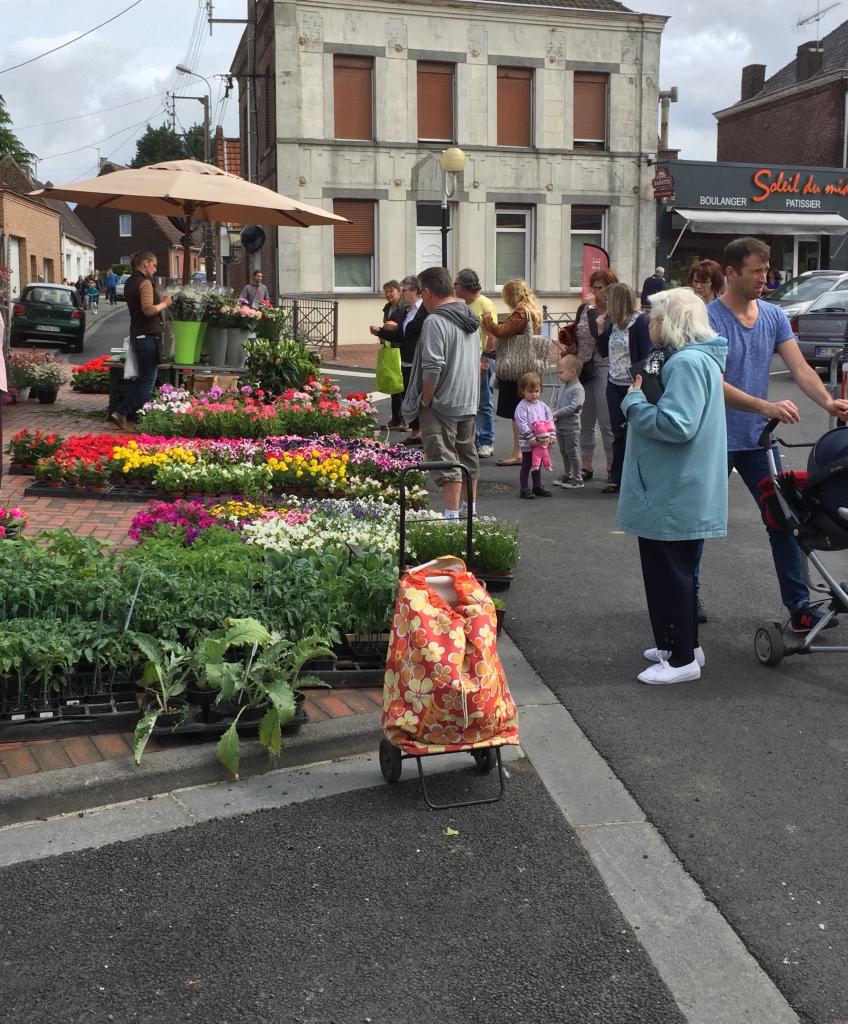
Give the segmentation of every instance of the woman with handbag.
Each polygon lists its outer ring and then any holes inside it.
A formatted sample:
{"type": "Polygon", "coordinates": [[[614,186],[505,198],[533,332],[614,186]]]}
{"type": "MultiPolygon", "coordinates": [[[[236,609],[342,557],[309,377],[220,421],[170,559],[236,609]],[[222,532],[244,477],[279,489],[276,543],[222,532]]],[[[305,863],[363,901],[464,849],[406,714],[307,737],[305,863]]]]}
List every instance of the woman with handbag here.
{"type": "Polygon", "coordinates": [[[606,290],[610,285],[618,283],[617,275],[612,269],[601,269],[593,273],[588,281],[592,299],[578,309],[573,327],[574,348],[566,351],[573,351],[583,363],[580,381],[584,388],[585,399],[581,417],[580,445],[582,470],[581,474],[584,480],[590,480],[594,477],[593,462],[597,438],[596,425],[599,429],[605,454],[608,474],[611,467],[613,440],[606,397],[609,360],[597,350],[598,336],[605,330],[607,314],[606,290]]]}
{"type": "Polygon", "coordinates": [[[542,311],[536,297],[525,281],[514,279],[504,284],[501,295],[512,313],[504,323],[498,325],[488,313],[482,319],[484,329],[494,339],[496,376],[498,391],[496,416],[512,421],[513,449],[509,456],[497,461],[498,466],[519,466],[522,460],[517,427],[514,420],[515,410],[522,396],[518,393],[518,380],[528,372],[544,373],[547,366],[540,367],[539,355],[535,350],[540,347],[533,339],[539,336],[542,320],[542,311]]]}
{"type": "Polygon", "coordinates": [[[629,286],[618,283],[609,286],[606,290],[608,314],[604,332],[598,338],[598,352],[608,359],[608,375],[606,395],[613,438],[613,457],[608,484],[602,492],[613,494],[619,491],[625,451],[627,420],[620,406],[631,384],[630,366],[648,356],[652,347],[647,316],[638,311],[637,297],[629,286]]]}
{"type": "Polygon", "coordinates": [[[386,320],[382,326],[370,326],[370,332],[383,342],[389,342],[392,347],[399,350],[403,389],[392,396],[391,407],[392,411],[391,418],[386,426],[390,429],[410,431],[409,436],[401,443],[408,446],[421,446],[420,424],[417,417],[408,425],[403,423],[401,417],[401,406],[409,383],[413,360],[424,320],[428,314],[422,300],[417,275],[405,276],[400,285],[402,306],[396,321],[386,320]]]}

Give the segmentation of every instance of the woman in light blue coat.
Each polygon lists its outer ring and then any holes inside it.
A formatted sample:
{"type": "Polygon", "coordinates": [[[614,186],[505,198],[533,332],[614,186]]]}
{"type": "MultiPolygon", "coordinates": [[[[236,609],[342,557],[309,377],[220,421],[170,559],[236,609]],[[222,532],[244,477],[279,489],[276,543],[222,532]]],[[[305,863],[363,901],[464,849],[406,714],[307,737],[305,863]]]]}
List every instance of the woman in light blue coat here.
{"type": "Polygon", "coordinates": [[[656,646],[645,650],[644,657],[653,664],[637,677],[646,684],[668,684],[699,679],[705,656],[698,642],[697,604],[693,575],[701,539],[727,534],[727,465],[723,377],[728,343],[710,327],[703,301],[689,288],[677,288],[656,294],[651,300],[650,329],[653,345],[662,347],[660,378],[663,390],[656,404],[649,402],[642,389],[642,376],[637,376],[621,403],[627,422],[627,443],[617,515],[618,528],[637,536],[650,619],[656,646]]]}

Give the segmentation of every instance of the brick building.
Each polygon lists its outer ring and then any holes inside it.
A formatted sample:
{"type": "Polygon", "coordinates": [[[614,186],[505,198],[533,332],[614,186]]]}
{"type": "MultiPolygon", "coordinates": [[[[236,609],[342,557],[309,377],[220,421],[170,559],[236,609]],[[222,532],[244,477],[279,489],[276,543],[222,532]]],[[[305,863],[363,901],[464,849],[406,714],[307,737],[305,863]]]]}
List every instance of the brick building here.
{"type": "Polygon", "coordinates": [[[579,299],[584,241],[604,245],[624,280],[639,283],[654,264],[655,213],[649,159],[656,155],[659,52],[665,17],[635,13],[616,0],[500,0],[494,5],[465,0],[429,0],[392,7],[378,0],[249,0],[249,25],[231,66],[239,82],[243,177],[347,217],[352,223],[331,228],[272,229],[259,257],[267,283],[284,294],[339,299],[340,340],[362,339],[374,317],[382,282],[441,262],[442,151],[458,145],[468,158],[450,203],[449,266],[477,268],[487,293],[496,294],[508,278],[523,277],[554,309],[575,308],[579,299]]]}
{"type": "Polygon", "coordinates": [[[767,79],[765,64],[751,64],[742,69],[740,101],[714,114],[718,121],[717,142],[717,160],[731,162],[757,161],[805,166],[848,167],[848,124],[845,119],[848,106],[848,24],[847,20],[819,42],[808,41],[798,47],[795,59],[767,79]]]}

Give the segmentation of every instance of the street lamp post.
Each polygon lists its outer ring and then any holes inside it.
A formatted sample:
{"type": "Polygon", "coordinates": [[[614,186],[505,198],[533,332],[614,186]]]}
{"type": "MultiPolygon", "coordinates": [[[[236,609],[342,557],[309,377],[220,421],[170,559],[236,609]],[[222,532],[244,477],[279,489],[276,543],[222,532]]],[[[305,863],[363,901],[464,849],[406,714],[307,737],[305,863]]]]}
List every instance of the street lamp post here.
{"type": "Polygon", "coordinates": [[[443,186],[441,206],[441,226],[442,266],[447,269],[448,263],[448,234],[449,230],[448,217],[448,199],[454,195],[456,186],[455,174],[463,172],[467,162],[467,155],[459,147],[450,147],[442,152],[439,159],[440,165],[443,171],[443,186]]]}
{"type": "MultiPolygon", "coordinates": [[[[199,100],[202,104],[204,114],[203,127],[203,139],[204,163],[211,163],[211,135],[210,112],[212,93],[210,82],[206,77],[192,71],[181,63],[176,66],[177,73],[202,79],[207,85],[208,95],[203,97],[174,97],[199,100]]],[[[215,261],[213,243],[214,234],[208,220],[205,225],[204,234],[205,260],[207,271],[206,280],[210,283],[215,277],[215,261]]]]}

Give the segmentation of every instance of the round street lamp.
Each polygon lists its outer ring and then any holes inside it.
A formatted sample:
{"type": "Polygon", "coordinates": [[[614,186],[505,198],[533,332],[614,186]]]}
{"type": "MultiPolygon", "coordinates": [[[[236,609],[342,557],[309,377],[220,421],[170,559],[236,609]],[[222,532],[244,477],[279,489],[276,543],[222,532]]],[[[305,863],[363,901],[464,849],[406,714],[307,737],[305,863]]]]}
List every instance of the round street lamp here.
{"type": "Polygon", "coordinates": [[[443,173],[443,188],[441,208],[442,267],[447,268],[448,262],[448,200],[455,193],[455,175],[463,171],[467,162],[467,155],[458,147],[450,147],[441,153],[439,160],[443,173]]]}

